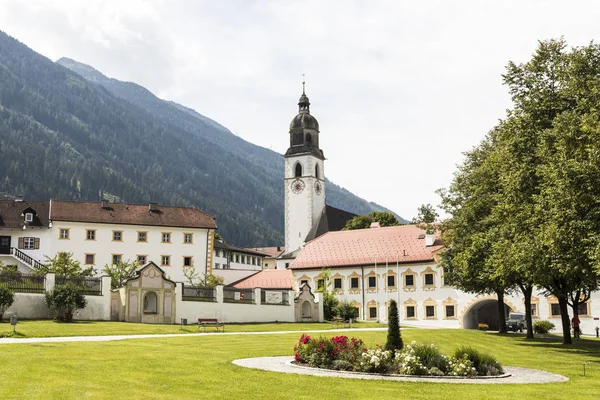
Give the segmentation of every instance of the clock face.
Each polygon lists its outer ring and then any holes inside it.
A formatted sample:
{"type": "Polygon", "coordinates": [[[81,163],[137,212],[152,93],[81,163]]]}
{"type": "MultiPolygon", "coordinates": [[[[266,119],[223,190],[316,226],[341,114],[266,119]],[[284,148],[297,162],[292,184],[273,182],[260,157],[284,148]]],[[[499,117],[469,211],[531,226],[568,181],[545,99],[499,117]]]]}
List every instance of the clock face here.
{"type": "Polygon", "coordinates": [[[301,193],[304,189],[305,188],[305,184],[302,180],[298,179],[297,179],[292,182],[291,187],[292,191],[297,194],[301,193]]]}
{"type": "Polygon", "coordinates": [[[317,181],[315,184],[315,191],[317,195],[320,195],[322,192],[322,187],[321,183],[317,181]]]}

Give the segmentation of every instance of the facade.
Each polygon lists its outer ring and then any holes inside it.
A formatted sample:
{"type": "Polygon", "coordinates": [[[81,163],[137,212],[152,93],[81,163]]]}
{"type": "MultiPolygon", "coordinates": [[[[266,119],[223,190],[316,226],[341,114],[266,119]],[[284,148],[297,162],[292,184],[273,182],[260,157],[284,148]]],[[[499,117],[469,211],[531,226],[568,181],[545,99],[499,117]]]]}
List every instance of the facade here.
{"type": "Polygon", "coordinates": [[[62,252],[73,253],[73,258],[81,263],[82,267],[94,267],[100,276],[105,266],[124,261],[138,261],[141,266],[150,261],[161,267],[172,280],[181,281],[185,279],[183,272],[185,268],[194,268],[201,273],[212,272],[213,240],[216,227],[215,219],[197,208],[159,206],[153,203],[145,205],[99,202],[83,202],[51,200],[47,202],[28,202],[18,201],[0,201],[0,261],[7,265],[17,265],[20,271],[29,272],[45,261],[47,256],[51,258],[62,252]]]}
{"type": "MultiPolygon", "coordinates": [[[[389,303],[393,298],[398,304],[401,323],[415,326],[476,329],[479,323],[487,323],[491,329],[498,329],[496,296],[465,293],[447,284],[444,279],[444,271],[438,266],[437,257],[442,248],[441,242],[433,235],[426,235],[425,231],[413,225],[374,228],[351,231],[330,232],[308,243],[291,265],[297,286],[306,284],[314,288],[324,284],[322,272],[328,268],[331,273],[331,285],[328,289],[334,292],[339,300],[349,301],[355,305],[357,319],[386,322],[389,303]]],[[[547,319],[555,323],[557,332],[561,330],[558,303],[554,297],[547,297],[535,292],[532,301],[532,312],[534,319],[547,319]]],[[[591,335],[599,322],[593,318],[600,317],[600,294],[596,291],[590,301],[580,307],[581,330],[591,335]]],[[[506,311],[525,312],[524,299],[519,291],[505,296],[506,311]]]]}
{"type": "Polygon", "coordinates": [[[221,240],[216,240],[214,246],[213,263],[212,270],[213,274],[223,277],[224,284],[228,285],[255,274],[263,269],[264,260],[268,255],[266,253],[250,249],[241,248],[230,245],[221,240]]]}

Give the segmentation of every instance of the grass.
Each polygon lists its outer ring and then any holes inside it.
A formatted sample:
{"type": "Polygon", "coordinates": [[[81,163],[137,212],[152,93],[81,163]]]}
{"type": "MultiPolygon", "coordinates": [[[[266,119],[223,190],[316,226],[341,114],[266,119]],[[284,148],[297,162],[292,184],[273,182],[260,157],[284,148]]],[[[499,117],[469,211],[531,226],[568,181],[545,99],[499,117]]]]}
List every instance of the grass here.
{"type": "MultiPolygon", "coordinates": [[[[565,383],[521,385],[483,385],[374,381],[306,376],[252,370],[232,365],[231,360],[248,357],[290,355],[300,335],[296,333],[271,335],[243,335],[138,339],[113,342],[1,345],[0,350],[0,398],[5,399],[193,399],[315,399],[477,399],[562,399],[574,396],[578,399],[598,399],[600,395],[600,341],[585,339],[571,346],[563,346],[555,338],[527,341],[522,335],[500,335],[468,330],[431,330],[411,329],[402,332],[405,343],[414,340],[425,343],[436,343],[443,352],[450,355],[458,345],[469,345],[495,355],[502,364],[547,370],[570,377],[570,381],[565,383]],[[583,376],[583,362],[587,362],[587,376],[583,376]]],[[[370,346],[385,343],[386,331],[354,332],[370,346]]]]}
{"type": "MultiPolygon", "coordinates": [[[[13,327],[5,320],[0,325],[0,337],[13,337],[17,338],[34,337],[82,336],[119,335],[154,334],[167,334],[198,333],[197,325],[187,325],[181,331],[179,325],[163,325],[117,322],[91,321],[78,321],[70,324],[58,323],[48,320],[20,320],[17,325],[15,334],[13,334],[13,327]]],[[[332,323],[255,323],[251,324],[225,324],[225,332],[255,332],[270,331],[315,330],[332,329],[332,323]]],[[[359,322],[352,326],[359,328],[387,327],[387,324],[379,324],[372,322],[359,322]]],[[[215,329],[208,327],[206,333],[215,331],[215,329]]]]}

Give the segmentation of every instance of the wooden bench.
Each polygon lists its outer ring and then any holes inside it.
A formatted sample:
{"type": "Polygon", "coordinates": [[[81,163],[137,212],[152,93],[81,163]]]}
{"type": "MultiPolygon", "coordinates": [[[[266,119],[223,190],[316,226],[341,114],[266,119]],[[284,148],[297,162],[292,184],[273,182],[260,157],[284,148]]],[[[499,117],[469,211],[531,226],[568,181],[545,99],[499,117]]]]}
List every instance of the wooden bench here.
{"type": "Polygon", "coordinates": [[[219,321],[215,318],[198,318],[198,332],[202,326],[204,329],[205,334],[206,332],[206,328],[207,326],[211,326],[215,327],[217,332],[219,331],[219,327],[223,328],[222,329],[222,332],[224,332],[224,323],[218,322],[219,321]]]}
{"type": "Polygon", "coordinates": [[[343,328],[347,327],[351,327],[350,322],[342,318],[336,317],[335,317],[331,319],[332,324],[332,328],[340,327],[338,326],[341,324],[343,328]]]}

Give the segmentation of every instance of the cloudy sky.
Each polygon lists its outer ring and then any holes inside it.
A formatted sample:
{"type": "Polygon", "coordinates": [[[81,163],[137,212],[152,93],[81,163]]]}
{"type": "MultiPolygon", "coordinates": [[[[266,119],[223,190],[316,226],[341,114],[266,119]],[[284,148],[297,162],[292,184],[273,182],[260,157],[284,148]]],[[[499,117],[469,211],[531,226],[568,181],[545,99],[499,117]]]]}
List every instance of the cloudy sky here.
{"type": "Polygon", "coordinates": [[[434,190],[448,186],[464,152],[477,144],[511,104],[501,76],[508,61],[522,62],[528,59],[540,40],[563,36],[572,47],[599,39],[600,4],[596,1],[406,1],[346,0],[260,1],[242,0],[70,1],[0,0],[0,28],[52,60],[65,56],[90,65],[111,77],[141,84],[160,97],[184,104],[224,125],[245,139],[283,154],[288,147],[288,125],[296,113],[303,73],[306,78],[312,113],[320,122],[320,144],[327,158],[326,171],[328,178],[367,199],[381,204],[410,219],[421,203],[440,203],[434,190]]]}

